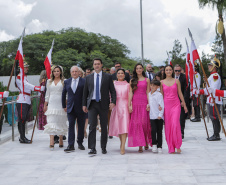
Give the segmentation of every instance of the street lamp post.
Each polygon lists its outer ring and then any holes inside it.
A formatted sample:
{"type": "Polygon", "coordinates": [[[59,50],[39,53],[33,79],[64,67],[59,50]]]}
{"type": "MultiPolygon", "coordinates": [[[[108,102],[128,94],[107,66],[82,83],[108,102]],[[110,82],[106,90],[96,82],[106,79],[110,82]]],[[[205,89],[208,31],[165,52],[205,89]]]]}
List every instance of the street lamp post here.
{"type": "Polygon", "coordinates": [[[142,0],[140,0],[140,11],[141,25],[141,49],[142,63],[144,66],[144,58],[143,45],[143,29],[142,16],[142,0]]]}

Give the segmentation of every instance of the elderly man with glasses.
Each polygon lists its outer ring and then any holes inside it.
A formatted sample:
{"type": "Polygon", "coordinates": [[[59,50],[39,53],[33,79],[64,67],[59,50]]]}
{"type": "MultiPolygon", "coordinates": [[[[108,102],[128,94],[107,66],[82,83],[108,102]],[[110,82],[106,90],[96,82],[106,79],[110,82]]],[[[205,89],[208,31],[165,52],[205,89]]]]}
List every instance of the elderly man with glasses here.
{"type": "MultiPolygon", "coordinates": [[[[116,71],[121,68],[122,68],[121,65],[121,63],[120,62],[116,62],[115,65],[115,67],[116,71]]],[[[127,73],[125,73],[125,79],[129,84],[130,80],[130,75],[127,73]]],[[[113,81],[114,80],[117,80],[117,75],[115,72],[112,76],[113,81]]]]}

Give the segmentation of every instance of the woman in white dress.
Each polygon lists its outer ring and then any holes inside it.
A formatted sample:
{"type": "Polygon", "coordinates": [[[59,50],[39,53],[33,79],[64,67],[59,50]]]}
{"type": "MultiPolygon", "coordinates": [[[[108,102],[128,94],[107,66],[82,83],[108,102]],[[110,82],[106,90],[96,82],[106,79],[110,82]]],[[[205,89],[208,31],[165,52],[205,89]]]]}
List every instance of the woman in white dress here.
{"type": "Polygon", "coordinates": [[[63,72],[63,68],[60,66],[54,66],[52,70],[51,77],[47,82],[47,89],[45,99],[44,110],[45,114],[47,117],[47,125],[44,126],[44,133],[49,134],[50,136],[50,149],[54,149],[54,135],[58,135],[59,137],[59,147],[62,148],[63,146],[63,135],[67,135],[68,128],[66,123],[67,119],[67,115],[63,108],[62,107],[62,102],[61,98],[63,89],[64,79],[63,72]]]}

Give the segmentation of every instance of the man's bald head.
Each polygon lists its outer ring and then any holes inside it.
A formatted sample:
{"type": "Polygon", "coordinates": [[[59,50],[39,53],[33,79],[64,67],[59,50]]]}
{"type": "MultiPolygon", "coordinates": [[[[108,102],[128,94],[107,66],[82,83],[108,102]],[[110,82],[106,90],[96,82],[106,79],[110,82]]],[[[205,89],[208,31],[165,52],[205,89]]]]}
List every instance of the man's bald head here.
{"type": "Polygon", "coordinates": [[[147,72],[152,72],[153,70],[152,69],[152,65],[151,64],[147,64],[146,68],[147,72]]]}

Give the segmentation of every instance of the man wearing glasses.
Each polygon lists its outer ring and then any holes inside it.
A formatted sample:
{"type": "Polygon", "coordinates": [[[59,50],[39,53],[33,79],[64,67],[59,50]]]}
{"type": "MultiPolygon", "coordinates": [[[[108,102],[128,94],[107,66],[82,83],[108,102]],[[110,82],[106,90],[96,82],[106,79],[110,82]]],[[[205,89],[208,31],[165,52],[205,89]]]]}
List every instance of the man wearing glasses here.
{"type": "MultiPolygon", "coordinates": [[[[120,62],[116,62],[115,65],[115,67],[116,71],[121,68],[122,68],[121,65],[121,63],[120,62]]],[[[125,75],[125,79],[129,84],[130,80],[130,76],[126,71],[125,75]]],[[[112,76],[113,81],[114,80],[117,80],[117,75],[115,72],[112,76]]]]}
{"type": "MultiPolygon", "coordinates": [[[[174,68],[175,78],[179,80],[181,85],[181,91],[184,97],[185,101],[186,102],[189,97],[186,92],[186,88],[187,84],[186,82],[186,78],[185,74],[181,73],[181,66],[178,64],[176,64],[174,68]]],[[[183,107],[185,105],[181,104],[181,110],[180,119],[181,131],[182,135],[182,139],[184,139],[184,134],[185,124],[186,114],[183,107]]]]}

